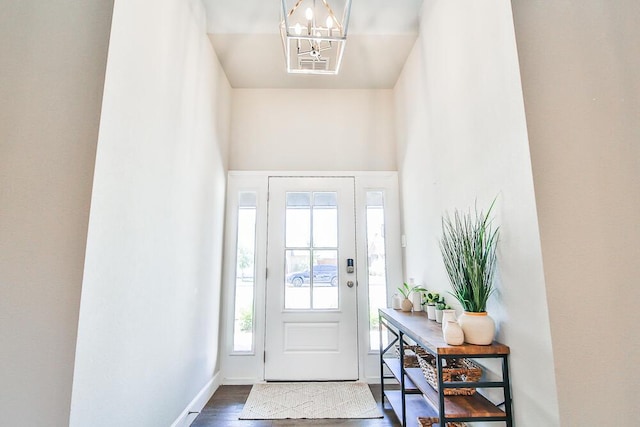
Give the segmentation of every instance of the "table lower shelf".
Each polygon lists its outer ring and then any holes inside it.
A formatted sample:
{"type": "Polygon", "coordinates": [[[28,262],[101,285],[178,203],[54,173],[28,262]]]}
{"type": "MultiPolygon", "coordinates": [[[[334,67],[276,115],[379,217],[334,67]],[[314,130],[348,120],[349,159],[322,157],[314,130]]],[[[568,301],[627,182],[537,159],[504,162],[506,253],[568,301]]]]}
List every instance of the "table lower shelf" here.
{"type": "MultiPolygon", "coordinates": [[[[406,427],[418,426],[417,417],[438,417],[437,412],[426,402],[424,397],[420,394],[405,394],[406,414],[407,414],[406,421],[406,427]]],[[[398,419],[402,422],[402,394],[400,390],[385,390],[385,396],[392,407],[398,419]]]]}
{"type": "MultiPolygon", "coordinates": [[[[400,360],[396,358],[383,358],[385,364],[396,380],[400,383],[401,381],[401,369],[402,371],[400,360]]],[[[419,391],[417,387],[413,383],[410,379],[405,376],[405,389],[407,393],[418,393],[419,391]]]]}
{"type": "MultiPolygon", "coordinates": [[[[470,396],[444,396],[446,418],[481,418],[483,419],[490,418],[497,420],[506,420],[506,413],[480,394],[476,393],[470,396]]],[[[406,368],[406,374],[412,382],[422,393],[428,403],[437,414],[438,409],[439,395],[426,380],[420,368],[406,368]]]]}

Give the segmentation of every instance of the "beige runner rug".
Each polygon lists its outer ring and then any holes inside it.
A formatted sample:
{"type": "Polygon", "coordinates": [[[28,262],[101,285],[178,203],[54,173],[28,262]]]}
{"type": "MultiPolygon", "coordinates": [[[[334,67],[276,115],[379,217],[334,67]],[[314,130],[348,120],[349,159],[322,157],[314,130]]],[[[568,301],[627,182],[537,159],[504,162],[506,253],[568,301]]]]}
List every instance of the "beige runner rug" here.
{"type": "Polygon", "coordinates": [[[315,419],[382,418],[382,415],[367,384],[360,382],[314,382],[310,383],[277,383],[255,384],[252,388],[239,419],[247,420],[252,419],[260,420],[277,419],[315,419]]]}

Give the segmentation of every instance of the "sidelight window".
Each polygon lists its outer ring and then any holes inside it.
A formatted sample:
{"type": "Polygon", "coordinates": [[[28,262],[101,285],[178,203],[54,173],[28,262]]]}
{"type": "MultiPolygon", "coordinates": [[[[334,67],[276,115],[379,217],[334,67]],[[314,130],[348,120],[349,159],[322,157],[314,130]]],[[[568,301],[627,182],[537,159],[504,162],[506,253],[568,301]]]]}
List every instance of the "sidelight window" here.
{"type": "Polygon", "coordinates": [[[379,350],[378,309],[387,307],[387,278],[386,257],[384,196],[384,192],[380,191],[367,191],[366,198],[367,255],[369,294],[369,322],[370,350],[379,350]]]}
{"type": "Polygon", "coordinates": [[[253,352],[254,319],[255,265],[256,241],[256,192],[240,192],[238,196],[239,202],[237,216],[235,295],[233,352],[253,352]]]}

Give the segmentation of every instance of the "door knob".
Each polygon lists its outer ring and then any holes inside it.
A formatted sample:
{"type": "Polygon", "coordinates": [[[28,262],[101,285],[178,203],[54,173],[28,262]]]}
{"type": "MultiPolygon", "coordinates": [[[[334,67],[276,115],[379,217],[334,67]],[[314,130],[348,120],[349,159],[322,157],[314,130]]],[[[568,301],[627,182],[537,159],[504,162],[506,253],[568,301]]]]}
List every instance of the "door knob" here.
{"type": "Polygon", "coordinates": [[[347,285],[350,289],[351,288],[354,286],[354,282],[352,281],[347,281],[347,285]]]}

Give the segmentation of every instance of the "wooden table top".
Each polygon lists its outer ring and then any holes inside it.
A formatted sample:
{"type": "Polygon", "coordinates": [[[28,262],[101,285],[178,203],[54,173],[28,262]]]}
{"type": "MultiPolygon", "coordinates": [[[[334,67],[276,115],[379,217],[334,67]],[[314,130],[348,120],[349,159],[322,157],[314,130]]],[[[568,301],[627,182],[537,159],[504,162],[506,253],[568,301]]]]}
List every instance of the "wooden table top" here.
{"type": "Polygon", "coordinates": [[[449,355],[462,355],[471,357],[475,356],[505,355],[509,354],[510,350],[508,346],[495,341],[490,345],[475,345],[464,343],[463,345],[455,346],[449,345],[444,341],[441,324],[433,320],[429,320],[425,312],[405,312],[389,308],[379,309],[379,314],[391,324],[400,329],[407,335],[427,350],[434,354],[449,355]]]}

